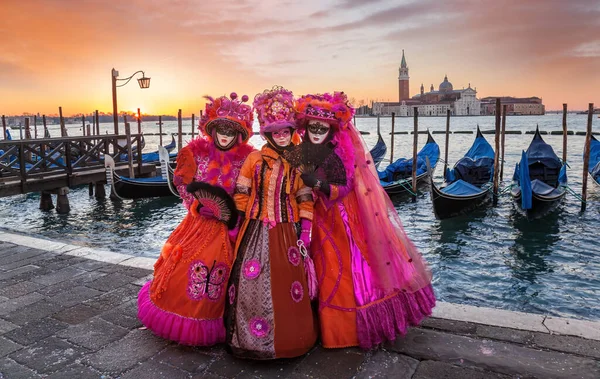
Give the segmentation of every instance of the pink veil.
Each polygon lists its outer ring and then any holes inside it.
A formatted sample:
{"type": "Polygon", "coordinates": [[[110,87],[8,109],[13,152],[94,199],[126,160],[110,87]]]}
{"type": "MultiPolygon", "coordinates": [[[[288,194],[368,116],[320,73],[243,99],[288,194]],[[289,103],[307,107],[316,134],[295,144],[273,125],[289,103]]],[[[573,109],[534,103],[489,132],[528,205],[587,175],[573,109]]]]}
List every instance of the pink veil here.
{"type": "Polygon", "coordinates": [[[399,216],[387,194],[380,184],[379,178],[371,156],[360,133],[352,123],[348,122],[345,132],[349,136],[354,148],[355,156],[354,191],[357,198],[357,208],[349,211],[358,212],[360,223],[362,227],[367,248],[366,257],[373,272],[373,277],[376,285],[384,291],[386,295],[400,290],[413,293],[427,286],[431,283],[432,274],[413,243],[405,233],[399,216]]]}

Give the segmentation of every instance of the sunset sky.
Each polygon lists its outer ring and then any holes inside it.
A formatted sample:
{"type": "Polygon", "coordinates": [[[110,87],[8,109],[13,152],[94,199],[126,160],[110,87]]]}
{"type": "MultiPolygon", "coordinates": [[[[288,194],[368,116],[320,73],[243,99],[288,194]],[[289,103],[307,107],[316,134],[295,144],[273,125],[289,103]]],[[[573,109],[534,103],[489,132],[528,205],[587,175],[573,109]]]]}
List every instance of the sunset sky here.
{"type": "Polygon", "coordinates": [[[600,0],[418,0],[414,1],[360,0],[248,1],[170,0],[0,0],[0,114],[57,113],[60,105],[67,115],[96,110],[112,112],[110,71],[114,66],[123,78],[140,69],[152,78],[150,89],[141,90],[135,81],[118,90],[119,110],[132,111],[139,107],[146,114],[175,114],[180,107],[185,115],[196,113],[204,106],[203,95],[219,96],[233,91],[253,97],[257,93],[276,84],[289,88],[297,95],[312,92],[342,90],[357,101],[383,100],[398,101],[397,76],[403,48],[409,65],[411,94],[417,94],[421,84],[438,86],[446,73],[456,89],[470,85],[478,89],[478,96],[540,96],[548,109],[559,109],[565,101],[571,109],[585,109],[590,101],[600,107],[600,0]]]}

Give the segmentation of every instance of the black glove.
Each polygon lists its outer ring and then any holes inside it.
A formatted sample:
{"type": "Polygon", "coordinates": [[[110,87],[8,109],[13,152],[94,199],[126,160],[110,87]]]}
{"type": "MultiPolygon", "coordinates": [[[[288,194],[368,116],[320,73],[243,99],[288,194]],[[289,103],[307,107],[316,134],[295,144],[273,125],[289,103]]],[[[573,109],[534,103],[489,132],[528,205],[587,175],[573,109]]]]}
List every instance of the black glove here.
{"type": "Polygon", "coordinates": [[[301,174],[301,178],[306,186],[313,188],[314,187],[317,185],[318,179],[314,174],[310,173],[311,174],[306,173],[302,173],[304,174],[301,174]]]}

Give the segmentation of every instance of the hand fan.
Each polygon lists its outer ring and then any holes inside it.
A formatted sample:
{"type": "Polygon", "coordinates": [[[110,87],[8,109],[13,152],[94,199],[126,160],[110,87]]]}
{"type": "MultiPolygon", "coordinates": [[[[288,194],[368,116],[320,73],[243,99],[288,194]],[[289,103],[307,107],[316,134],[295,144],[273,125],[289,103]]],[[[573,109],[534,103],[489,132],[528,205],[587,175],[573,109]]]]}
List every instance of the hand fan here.
{"type": "Polygon", "coordinates": [[[228,229],[234,229],[237,223],[238,213],[233,198],[221,187],[202,182],[193,181],[185,189],[194,196],[198,201],[201,207],[205,207],[211,210],[215,218],[227,225],[228,229]]]}

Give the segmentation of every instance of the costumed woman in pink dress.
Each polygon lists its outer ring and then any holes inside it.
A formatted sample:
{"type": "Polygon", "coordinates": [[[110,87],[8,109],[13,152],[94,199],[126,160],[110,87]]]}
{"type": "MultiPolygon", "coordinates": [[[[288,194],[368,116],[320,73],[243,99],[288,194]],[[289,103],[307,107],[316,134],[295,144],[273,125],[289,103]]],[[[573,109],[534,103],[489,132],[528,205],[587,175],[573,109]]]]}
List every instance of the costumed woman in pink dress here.
{"type": "Polygon", "coordinates": [[[302,225],[300,242],[309,245],[310,224],[313,213],[313,202],[312,189],[305,186],[300,178],[300,174],[283,158],[283,154],[291,148],[296,125],[293,94],[284,88],[275,87],[256,96],[253,105],[257,111],[261,135],[268,141],[260,150],[250,154],[243,165],[238,180],[234,197],[237,209],[245,214],[236,245],[236,261],[232,270],[231,281],[228,293],[227,342],[232,353],[238,357],[262,360],[297,357],[309,351],[316,341],[317,329],[309,298],[309,289],[302,255],[298,248],[297,222],[302,225]]]}
{"type": "Polygon", "coordinates": [[[315,201],[310,250],[313,257],[319,284],[319,315],[322,344],[327,348],[358,346],[368,349],[406,333],[409,326],[417,325],[430,314],[435,304],[435,298],[431,283],[431,274],[416,248],[404,232],[400,219],[388,196],[381,186],[373,162],[359,132],[351,122],[354,111],[343,92],[332,94],[306,95],[295,101],[300,133],[304,133],[304,143],[288,154],[290,161],[301,170],[304,183],[315,190],[315,201]]]}
{"type": "Polygon", "coordinates": [[[188,210],[187,215],[167,240],[154,267],[154,278],[143,286],[138,296],[138,317],[146,327],[159,336],[185,345],[208,346],[225,341],[224,311],[227,285],[234,259],[233,244],[237,235],[237,213],[232,196],[240,169],[245,159],[254,149],[247,142],[252,133],[253,109],[244,103],[249,99],[245,95],[240,99],[233,92],[228,99],[224,96],[216,99],[207,97],[206,111],[200,122],[201,135],[194,139],[178,153],[174,182],[188,210]]]}

